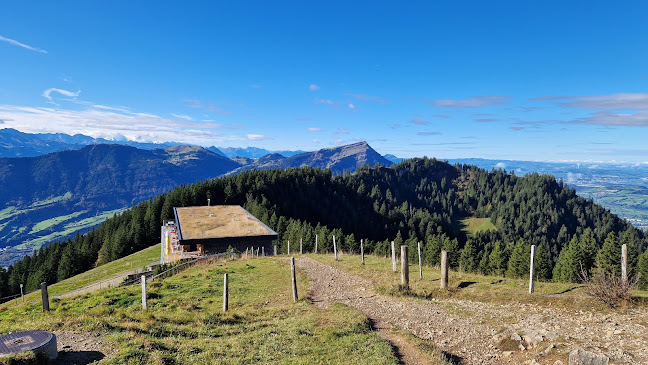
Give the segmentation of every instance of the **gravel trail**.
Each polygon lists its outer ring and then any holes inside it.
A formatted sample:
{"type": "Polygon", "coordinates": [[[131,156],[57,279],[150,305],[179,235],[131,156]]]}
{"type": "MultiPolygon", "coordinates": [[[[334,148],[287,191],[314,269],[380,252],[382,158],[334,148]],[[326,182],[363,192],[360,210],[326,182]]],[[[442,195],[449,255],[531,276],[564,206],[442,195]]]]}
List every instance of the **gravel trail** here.
{"type": "MultiPolygon", "coordinates": [[[[577,347],[608,356],[612,363],[648,363],[648,312],[645,308],[631,309],[624,312],[599,313],[595,311],[587,313],[559,308],[549,308],[526,304],[502,305],[453,299],[443,300],[424,300],[394,297],[377,294],[369,281],[349,274],[331,266],[306,257],[296,258],[296,266],[307,274],[312,281],[310,296],[314,305],[322,307],[331,302],[339,302],[362,311],[373,321],[377,330],[392,328],[408,331],[420,338],[431,342],[456,364],[554,364],[558,358],[567,363],[567,354],[577,347]],[[524,347],[500,349],[496,347],[502,340],[519,339],[507,344],[524,347]]],[[[404,363],[416,363],[404,359],[404,363]]]]}

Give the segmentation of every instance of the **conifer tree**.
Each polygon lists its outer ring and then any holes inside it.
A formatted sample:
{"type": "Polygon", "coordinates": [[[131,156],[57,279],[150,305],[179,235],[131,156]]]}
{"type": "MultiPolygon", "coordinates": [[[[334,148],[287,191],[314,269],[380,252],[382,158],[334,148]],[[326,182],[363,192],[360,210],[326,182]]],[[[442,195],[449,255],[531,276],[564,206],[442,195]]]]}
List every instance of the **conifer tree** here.
{"type": "Polygon", "coordinates": [[[522,277],[529,272],[529,254],[528,250],[529,246],[521,240],[516,243],[513,247],[510,257],[508,261],[508,268],[506,272],[506,277],[512,277],[517,278],[522,277]]]}
{"type": "Polygon", "coordinates": [[[552,269],[548,252],[548,248],[546,244],[542,244],[536,247],[535,266],[536,278],[541,281],[547,281],[551,280],[552,276],[552,269]]]}
{"type": "Polygon", "coordinates": [[[648,289],[648,248],[644,253],[639,256],[636,271],[637,271],[639,288],[644,289],[648,289]]]}
{"type": "Polygon", "coordinates": [[[476,251],[471,239],[469,239],[466,243],[461,251],[459,261],[459,267],[460,271],[467,272],[474,272],[477,266],[476,261],[476,251]]]}
{"type": "Polygon", "coordinates": [[[496,241],[494,245],[493,249],[489,256],[489,266],[490,272],[494,275],[503,276],[507,268],[508,257],[506,248],[504,244],[500,241],[496,241]]]}
{"type": "Polygon", "coordinates": [[[597,269],[602,270],[607,274],[611,274],[613,273],[617,276],[619,276],[621,272],[621,247],[618,242],[614,233],[610,232],[604,242],[602,248],[598,252],[596,258],[596,265],[597,269]]]}

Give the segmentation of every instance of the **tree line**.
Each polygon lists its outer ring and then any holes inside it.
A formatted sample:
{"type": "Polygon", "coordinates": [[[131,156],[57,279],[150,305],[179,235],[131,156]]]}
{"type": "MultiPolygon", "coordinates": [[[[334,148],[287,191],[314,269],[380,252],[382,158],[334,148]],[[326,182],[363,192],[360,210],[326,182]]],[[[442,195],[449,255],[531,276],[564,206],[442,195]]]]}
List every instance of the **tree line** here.
{"type": "Polygon", "coordinates": [[[41,282],[54,283],[160,242],[160,226],[164,220],[173,219],[173,207],[206,205],[208,198],[214,204],[239,204],[278,233],[277,246],[284,253],[290,240],[294,252],[301,238],[307,251],[312,251],[316,234],[320,251],[332,251],[332,235],[344,252],[359,252],[359,243],[362,238],[366,252],[388,256],[392,240],[415,247],[421,241],[424,263],[438,265],[441,250],[448,250],[451,267],[469,272],[520,277],[528,274],[528,261],[531,244],[537,245],[536,270],[540,280],[578,281],[581,268],[589,273],[597,267],[620,272],[620,246],[628,244],[630,273],[643,273],[642,285],[648,285],[648,257],[645,234],[599,205],[578,196],[575,191],[549,175],[532,174],[522,177],[499,170],[488,171],[467,165],[451,165],[435,159],[417,158],[392,166],[359,167],[356,172],[333,176],[330,170],[307,167],[288,169],[246,171],[239,174],[180,186],[166,193],[142,202],[83,234],[79,233],[69,239],[51,243],[5,270],[0,270],[0,297],[19,293],[19,284],[24,283],[27,291],[35,290],[41,282]],[[466,217],[489,218],[497,229],[467,234],[459,222],[466,217]]]}

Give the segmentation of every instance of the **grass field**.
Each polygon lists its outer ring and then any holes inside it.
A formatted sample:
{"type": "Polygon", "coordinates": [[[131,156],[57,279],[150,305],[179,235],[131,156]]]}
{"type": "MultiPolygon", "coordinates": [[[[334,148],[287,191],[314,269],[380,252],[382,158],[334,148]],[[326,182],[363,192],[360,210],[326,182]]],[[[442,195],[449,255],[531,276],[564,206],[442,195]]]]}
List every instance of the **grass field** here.
{"type": "Polygon", "coordinates": [[[471,218],[467,218],[460,221],[463,227],[463,230],[471,234],[481,231],[496,230],[496,226],[492,224],[490,218],[477,218],[473,217],[471,218]]]}
{"type": "MultiPolygon", "coordinates": [[[[610,310],[599,302],[583,294],[581,284],[567,283],[535,282],[535,292],[532,296],[528,294],[528,279],[517,279],[449,271],[449,290],[440,290],[440,270],[435,267],[423,266],[423,280],[419,280],[418,261],[410,262],[410,289],[407,293],[399,290],[400,278],[400,261],[398,265],[398,272],[394,273],[392,269],[391,259],[372,255],[365,255],[365,266],[360,264],[361,260],[359,255],[342,255],[337,262],[332,255],[311,255],[310,257],[371,281],[380,293],[398,296],[410,296],[425,299],[439,299],[452,298],[499,304],[526,303],[552,307],[560,306],[578,309],[593,309],[610,310]]],[[[635,291],[634,295],[638,298],[648,297],[648,291],[635,291]]]]}
{"type": "MultiPolygon", "coordinates": [[[[326,309],[317,309],[304,298],[293,304],[290,286],[290,270],[284,258],[264,258],[196,266],[167,279],[149,283],[148,310],[141,310],[140,285],[109,289],[68,300],[52,300],[51,312],[42,314],[39,302],[0,308],[0,334],[27,328],[54,331],[73,331],[101,333],[105,342],[117,351],[103,362],[110,364],[165,364],[252,363],[319,364],[335,363],[356,364],[398,364],[391,345],[371,330],[369,320],[361,313],[338,303],[326,309]],[[228,273],[230,281],[230,311],[223,313],[222,308],[223,273],[228,273]]],[[[298,274],[298,289],[303,297],[307,293],[308,283],[304,275],[298,274]]]]}
{"type": "MultiPolygon", "coordinates": [[[[151,263],[160,259],[160,246],[159,244],[120,259],[113,261],[57,283],[48,286],[49,295],[54,296],[62,294],[71,290],[77,289],[113,276],[118,274],[145,267],[151,263]]],[[[40,300],[40,291],[36,291],[25,296],[26,300],[36,301],[40,300]]]]}

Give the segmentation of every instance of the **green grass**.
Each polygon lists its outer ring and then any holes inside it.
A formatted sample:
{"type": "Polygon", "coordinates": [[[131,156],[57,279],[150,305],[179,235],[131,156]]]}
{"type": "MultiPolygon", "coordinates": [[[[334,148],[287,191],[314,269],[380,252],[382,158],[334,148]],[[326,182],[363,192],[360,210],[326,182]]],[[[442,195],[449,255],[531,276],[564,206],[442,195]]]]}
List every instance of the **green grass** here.
{"type": "Polygon", "coordinates": [[[33,234],[49,228],[53,226],[77,217],[88,212],[87,209],[83,211],[79,211],[66,215],[55,217],[39,222],[33,226],[29,234],[33,234]]]}
{"type": "MultiPolygon", "coordinates": [[[[418,271],[418,261],[410,260],[410,289],[407,293],[400,290],[400,261],[398,265],[398,272],[394,273],[392,269],[391,259],[369,255],[365,256],[365,266],[361,265],[360,255],[341,255],[339,261],[335,261],[333,255],[319,255],[309,254],[308,256],[320,261],[371,281],[379,293],[398,296],[408,296],[427,300],[452,298],[499,304],[532,304],[549,307],[554,307],[558,306],[583,310],[590,310],[594,308],[601,310],[609,310],[604,305],[583,293],[581,284],[569,283],[535,282],[535,292],[532,296],[528,294],[528,278],[508,278],[450,271],[449,278],[449,290],[440,290],[440,269],[423,265],[423,280],[419,280],[418,271]]],[[[635,291],[634,296],[638,298],[648,296],[648,291],[635,291]]]]}
{"type": "Polygon", "coordinates": [[[10,206],[0,210],[0,221],[7,219],[13,216],[15,211],[16,211],[16,207],[14,206],[10,206]]]}
{"type": "Polygon", "coordinates": [[[52,197],[48,199],[41,201],[37,201],[31,204],[29,208],[34,208],[59,202],[68,200],[72,197],[72,193],[71,192],[67,192],[66,194],[60,196],[52,197]]]}
{"type": "MultiPolygon", "coordinates": [[[[35,227],[41,225],[48,225],[46,229],[66,221],[70,221],[60,229],[56,231],[40,237],[33,239],[26,240],[21,244],[13,247],[20,248],[26,248],[39,249],[43,244],[64,238],[80,230],[92,227],[104,221],[108,218],[123,211],[125,209],[115,209],[117,210],[105,211],[95,216],[75,221],[74,218],[88,211],[78,212],[64,216],[54,218],[41,222],[37,223],[35,227]]],[[[35,232],[33,227],[31,234],[35,232]]],[[[40,230],[45,229],[41,227],[40,230]]]]}
{"type": "MultiPolygon", "coordinates": [[[[102,280],[118,274],[145,267],[151,263],[160,259],[160,244],[156,245],[125,257],[97,267],[85,272],[57,283],[48,286],[48,291],[50,296],[54,296],[62,294],[71,290],[77,289],[102,280]]],[[[36,291],[25,296],[26,300],[36,301],[40,300],[40,291],[36,291]]]]}
{"type": "MultiPolygon", "coordinates": [[[[340,304],[333,305],[326,309],[317,309],[304,298],[293,304],[290,286],[290,273],[287,260],[280,258],[264,258],[196,266],[167,279],[149,284],[148,311],[141,310],[140,285],[110,289],[68,300],[52,300],[50,313],[42,313],[38,303],[0,307],[0,334],[25,328],[93,332],[102,334],[104,343],[118,350],[104,361],[109,364],[191,364],[230,363],[326,364],[331,363],[360,364],[398,364],[390,344],[371,330],[369,320],[359,312],[340,304]],[[228,273],[230,281],[230,312],[222,312],[223,273],[228,273]]],[[[298,289],[302,296],[308,291],[307,278],[298,272],[298,289]]]]}
{"type": "Polygon", "coordinates": [[[463,229],[470,234],[473,234],[480,231],[497,230],[496,226],[491,222],[490,218],[477,218],[473,217],[471,218],[467,218],[460,221],[464,227],[463,229]]]}

